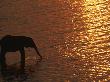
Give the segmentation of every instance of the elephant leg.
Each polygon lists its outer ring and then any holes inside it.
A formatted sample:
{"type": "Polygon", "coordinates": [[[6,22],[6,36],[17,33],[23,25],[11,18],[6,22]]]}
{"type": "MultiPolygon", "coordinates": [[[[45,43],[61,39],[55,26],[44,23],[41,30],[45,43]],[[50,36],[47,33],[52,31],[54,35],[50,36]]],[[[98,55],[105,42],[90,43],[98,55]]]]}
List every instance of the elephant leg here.
{"type": "Polygon", "coordinates": [[[25,52],[23,47],[21,50],[20,48],[21,58],[21,69],[24,70],[25,64],[25,52]]]}
{"type": "Polygon", "coordinates": [[[0,60],[1,70],[2,74],[5,70],[6,72],[6,67],[7,67],[6,63],[6,59],[5,56],[6,52],[3,50],[1,50],[0,56],[0,60]]]}

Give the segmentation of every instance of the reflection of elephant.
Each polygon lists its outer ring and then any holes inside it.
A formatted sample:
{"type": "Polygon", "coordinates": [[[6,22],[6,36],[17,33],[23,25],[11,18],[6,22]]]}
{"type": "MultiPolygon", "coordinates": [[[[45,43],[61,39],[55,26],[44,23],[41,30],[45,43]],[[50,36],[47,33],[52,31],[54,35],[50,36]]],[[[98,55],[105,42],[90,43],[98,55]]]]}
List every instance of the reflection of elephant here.
{"type": "Polygon", "coordinates": [[[32,38],[24,36],[15,36],[8,35],[4,36],[0,41],[0,45],[1,47],[0,58],[1,70],[2,72],[5,68],[6,70],[6,63],[5,56],[6,52],[14,52],[19,50],[21,54],[21,68],[24,69],[25,63],[25,54],[24,47],[30,47],[35,49],[37,53],[40,57],[41,60],[42,58],[42,57],[39,52],[32,38]]]}

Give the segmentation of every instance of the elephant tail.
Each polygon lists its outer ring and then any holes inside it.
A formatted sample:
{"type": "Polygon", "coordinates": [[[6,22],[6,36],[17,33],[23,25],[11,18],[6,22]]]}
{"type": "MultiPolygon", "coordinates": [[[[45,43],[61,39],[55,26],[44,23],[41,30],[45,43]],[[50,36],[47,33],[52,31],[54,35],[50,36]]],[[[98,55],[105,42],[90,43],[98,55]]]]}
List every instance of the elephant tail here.
{"type": "Polygon", "coordinates": [[[0,41],[0,52],[1,50],[1,39],[0,41]]]}
{"type": "Polygon", "coordinates": [[[0,41],[0,47],[1,45],[1,39],[0,41]]]}

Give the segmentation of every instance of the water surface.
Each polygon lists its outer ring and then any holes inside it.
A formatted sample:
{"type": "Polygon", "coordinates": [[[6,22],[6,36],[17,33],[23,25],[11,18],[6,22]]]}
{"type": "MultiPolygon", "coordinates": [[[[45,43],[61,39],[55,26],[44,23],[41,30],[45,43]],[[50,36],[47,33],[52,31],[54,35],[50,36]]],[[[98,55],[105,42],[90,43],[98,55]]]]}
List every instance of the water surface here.
{"type": "Polygon", "coordinates": [[[19,52],[11,53],[7,53],[7,62],[10,67],[14,72],[14,73],[5,77],[1,76],[1,82],[4,80],[6,82],[23,82],[21,81],[28,82],[109,82],[110,80],[110,47],[110,12],[110,1],[108,0],[39,0],[27,1],[23,0],[15,1],[16,0],[9,1],[5,0],[1,2],[0,7],[0,35],[1,37],[7,34],[18,35],[23,35],[32,37],[34,40],[39,49],[39,50],[43,57],[43,59],[41,62],[35,63],[35,51],[31,49],[26,49],[26,74],[23,75],[19,73],[18,68],[19,70],[19,55],[18,57],[19,52]],[[15,63],[13,66],[13,62],[15,63]],[[14,55],[16,54],[17,56],[14,55]]]}

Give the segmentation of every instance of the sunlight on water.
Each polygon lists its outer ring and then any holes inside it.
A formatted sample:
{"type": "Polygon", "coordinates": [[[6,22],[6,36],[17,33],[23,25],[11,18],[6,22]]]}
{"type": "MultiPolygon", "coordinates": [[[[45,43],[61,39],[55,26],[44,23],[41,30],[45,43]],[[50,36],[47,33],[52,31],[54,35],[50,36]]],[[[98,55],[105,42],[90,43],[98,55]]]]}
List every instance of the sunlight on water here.
{"type": "MultiPolygon", "coordinates": [[[[88,80],[90,80],[96,82],[96,81],[101,82],[105,82],[110,81],[110,54],[110,38],[110,16],[108,0],[84,0],[83,2],[70,0],[71,5],[72,9],[77,9],[81,12],[80,13],[77,11],[76,12],[76,16],[73,16],[75,15],[73,12],[73,14],[72,22],[74,26],[73,28],[73,32],[65,34],[65,45],[59,45],[59,51],[62,55],[64,58],[68,58],[79,59],[80,62],[83,62],[82,67],[76,70],[86,70],[85,74],[84,72],[85,78],[83,76],[81,77],[80,78],[88,82],[88,80]],[[83,24],[82,26],[79,22],[78,24],[79,20],[77,20],[75,19],[79,19],[81,20],[79,21],[83,24]],[[79,6],[77,8],[75,6],[75,4],[79,4],[79,6]],[[80,17],[77,17],[78,16],[80,17]]],[[[80,76],[80,71],[79,74],[80,76]]]]}
{"type": "MultiPolygon", "coordinates": [[[[6,72],[6,76],[1,74],[0,73],[0,82],[110,82],[110,0],[14,0],[10,1],[8,0],[4,0],[1,2],[0,9],[1,12],[0,17],[1,15],[0,20],[1,21],[0,26],[0,38],[5,35],[7,34],[18,35],[25,35],[33,38],[34,41],[38,47],[39,52],[40,52],[44,59],[40,62],[35,62],[39,60],[39,56],[36,58],[37,53],[36,52],[26,48],[25,50],[26,54],[26,67],[25,74],[23,74],[19,73],[20,67],[19,68],[20,62],[19,63],[16,59],[21,59],[17,57],[11,56],[6,58],[10,61],[8,62],[7,60],[8,66],[8,72],[6,72]],[[14,63],[15,60],[18,62],[15,65],[14,63]],[[9,62],[11,63],[13,64],[9,64],[9,62]],[[1,81],[2,79],[5,81],[1,81]]],[[[14,52],[16,53],[8,53],[14,55],[20,53],[14,52]]]]}

